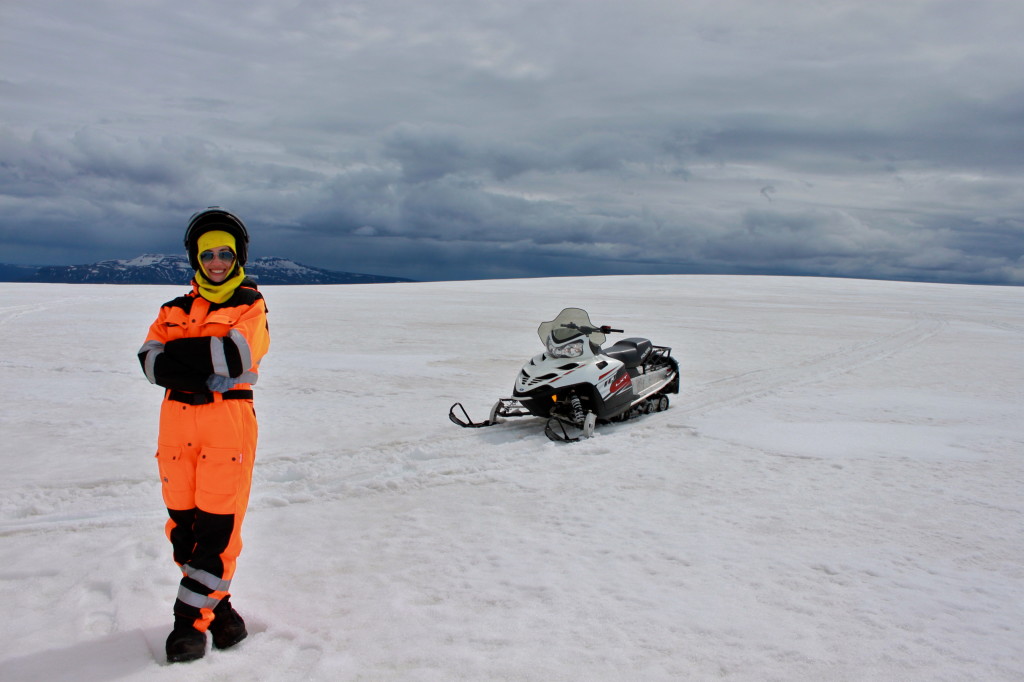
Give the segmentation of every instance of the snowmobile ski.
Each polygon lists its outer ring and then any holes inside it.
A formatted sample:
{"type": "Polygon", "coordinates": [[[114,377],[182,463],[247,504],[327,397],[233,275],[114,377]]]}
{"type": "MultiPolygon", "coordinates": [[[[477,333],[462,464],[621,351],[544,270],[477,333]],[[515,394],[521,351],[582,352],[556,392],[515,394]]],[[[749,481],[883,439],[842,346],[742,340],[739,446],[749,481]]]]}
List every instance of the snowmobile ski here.
{"type": "Polygon", "coordinates": [[[510,398],[503,398],[498,400],[492,408],[488,419],[481,422],[474,422],[469,416],[462,403],[456,403],[451,406],[449,413],[449,419],[454,423],[465,428],[481,428],[503,423],[507,418],[511,418],[530,415],[530,413],[518,400],[510,398]]]}

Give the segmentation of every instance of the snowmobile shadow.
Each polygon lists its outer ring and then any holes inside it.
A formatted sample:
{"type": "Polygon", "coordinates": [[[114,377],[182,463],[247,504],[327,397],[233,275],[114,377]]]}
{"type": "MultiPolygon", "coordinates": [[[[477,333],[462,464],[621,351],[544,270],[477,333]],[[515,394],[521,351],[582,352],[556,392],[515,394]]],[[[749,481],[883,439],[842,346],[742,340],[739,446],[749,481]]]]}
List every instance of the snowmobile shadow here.
{"type": "Polygon", "coordinates": [[[50,649],[19,657],[10,658],[0,664],[0,680],[35,680],[53,682],[64,680],[79,682],[99,682],[126,677],[150,667],[156,662],[164,664],[163,646],[167,628],[154,628],[115,633],[62,648],[50,649]],[[153,652],[153,642],[158,642],[157,653],[153,652]]]}
{"type": "Polygon", "coordinates": [[[488,429],[477,429],[473,435],[490,444],[497,445],[507,444],[529,438],[539,436],[542,442],[548,442],[543,435],[543,428],[546,420],[530,417],[507,422],[488,429]]]}
{"type": "MultiPolygon", "coordinates": [[[[473,436],[491,445],[503,445],[537,437],[539,443],[547,443],[552,442],[544,435],[544,427],[548,420],[541,418],[529,417],[513,421],[509,421],[486,429],[477,429],[473,436]]],[[[601,424],[593,437],[581,439],[580,443],[591,441],[596,437],[606,437],[629,432],[655,415],[644,415],[628,422],[614,422],[601,424]]],[[[574,443],[560,443],[560,445],[570,446],[574,443]]]]}

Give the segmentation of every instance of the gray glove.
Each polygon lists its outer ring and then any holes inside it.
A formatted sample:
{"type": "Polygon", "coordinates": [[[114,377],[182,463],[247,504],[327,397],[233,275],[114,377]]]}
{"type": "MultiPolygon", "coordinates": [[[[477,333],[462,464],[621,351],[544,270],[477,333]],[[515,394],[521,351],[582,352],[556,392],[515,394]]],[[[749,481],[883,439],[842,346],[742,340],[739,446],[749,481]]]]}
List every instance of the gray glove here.
{"type": "Polygon", "coordinates": [[[208,378],[206,382],[207,387],[212,391],[222,393],[229,390],[237,384],[239,380],[235,378],[227,377],[215,374],[211,374],[208,378]]]}

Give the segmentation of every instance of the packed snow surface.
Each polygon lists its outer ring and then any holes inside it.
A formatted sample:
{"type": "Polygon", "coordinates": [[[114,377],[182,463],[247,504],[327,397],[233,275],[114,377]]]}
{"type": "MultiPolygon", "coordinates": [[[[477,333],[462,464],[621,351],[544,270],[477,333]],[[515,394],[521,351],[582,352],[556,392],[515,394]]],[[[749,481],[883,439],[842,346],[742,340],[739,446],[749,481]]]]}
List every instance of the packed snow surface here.
{"type": "Polygon", "coordinates": [[[233,599],[252,632],[240,646],[189,664],[167,665],[162,652],[179,574],[170,557],[154,455],[160,390],[146,382],[134,357],[159,306],[183,287],[0,284],[0,552],[0,680],[199,680],[1024,680],[1024,289],[823,279],[673,276],[266,288],[273,342],[255,392],[262,436],[233,599]],[[547,442],[539,420],[526,419],[487,429],[458,429],[445,416],[456,400],[480,420],[498,397],[508,396],[520,365],[541,349],[535,328],[570,305],[587,309],[593,320],[671,347],[682,365],[683,389],[666,412],[599,429],[594,439],[570,445],[547,442]]]}

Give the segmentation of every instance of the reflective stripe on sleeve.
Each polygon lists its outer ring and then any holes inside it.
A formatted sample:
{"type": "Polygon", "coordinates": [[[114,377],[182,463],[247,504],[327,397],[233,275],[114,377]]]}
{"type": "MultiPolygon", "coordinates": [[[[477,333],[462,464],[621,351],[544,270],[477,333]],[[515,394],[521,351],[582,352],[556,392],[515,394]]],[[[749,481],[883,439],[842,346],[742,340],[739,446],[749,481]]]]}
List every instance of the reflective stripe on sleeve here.
{"type": "Polygon", "coordinates": [[[158,356],[164,352],[164,343],[152,340],[145,343],[139,351],[139,355],[145,354],[145,358],[143,367],[144,373],[151,384],[156,384],[155,369],[155,363],[158,356]]]}
{"type": "Polygon", "coordinates": [[[212,368],[214,374],[226,377],[230,375],[224,350],[223,339],[220,337],[210,337],[210,349],[212,368]]]}
{"type": "Polygon", "coordinates": [[[229,333],[228,338],[234,342],[238,350],[243,371],[249,370],[253,365],[251,351],[247,340],[243,334],[236,329],[232,329],[229,333]]]}

